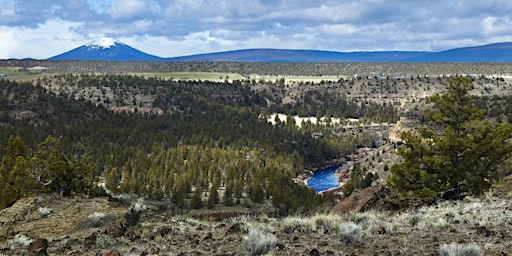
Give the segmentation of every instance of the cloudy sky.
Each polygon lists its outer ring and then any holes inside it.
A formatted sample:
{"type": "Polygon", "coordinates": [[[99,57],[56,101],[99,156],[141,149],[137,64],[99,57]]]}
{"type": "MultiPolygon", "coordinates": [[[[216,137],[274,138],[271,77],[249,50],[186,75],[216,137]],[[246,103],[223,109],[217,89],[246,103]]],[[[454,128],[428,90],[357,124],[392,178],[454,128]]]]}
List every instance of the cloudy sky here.
{"type": "Polygon", "coordinates": [[[406,50],[438,51],[458,47],[471,46],[499,42],[512,41],[512,0],[356,0],[352,1],[334,0],[127,0],[0,0],[0,58],[22,58],[29,57],[43,59],[72,49],[101,37],[112,37],[145,52],[164,57],[180,56],[201,53],[251,48],[270,48],[309,49],[343,51],[406,50]]]}

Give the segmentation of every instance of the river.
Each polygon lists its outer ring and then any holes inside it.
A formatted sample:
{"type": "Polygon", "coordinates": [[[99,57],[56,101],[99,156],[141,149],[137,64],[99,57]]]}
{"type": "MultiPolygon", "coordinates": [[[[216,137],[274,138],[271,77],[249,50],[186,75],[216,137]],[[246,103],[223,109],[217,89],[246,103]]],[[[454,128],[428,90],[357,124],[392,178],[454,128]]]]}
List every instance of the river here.
{"type": "Polygon", "coordinates": [[[338,182],[339,177],[334,173],[341,165],[336,165],[331,167],[320,169],[314,172],[311,177],[307,181],[307,186],[313,188],[318,193],[331,189],[338,188],[342,185],[338,182]]]}

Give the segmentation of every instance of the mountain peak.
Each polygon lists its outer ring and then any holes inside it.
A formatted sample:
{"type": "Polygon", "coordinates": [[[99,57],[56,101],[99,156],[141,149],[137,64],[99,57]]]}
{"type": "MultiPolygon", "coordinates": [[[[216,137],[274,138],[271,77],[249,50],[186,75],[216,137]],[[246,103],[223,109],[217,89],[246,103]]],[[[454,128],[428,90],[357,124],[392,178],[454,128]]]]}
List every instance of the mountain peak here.
{"type": "Polygon", "coordinates": [[[113,38],[103,37],[76,48],[64,53],[48,58],[51,60],[84,60],[117,61],[161,61],[162,58],[142,52],[127,45],[113,38]]]}
{"type": "Polygon", "coordinates": [[[104,49],[109,48],[116,45],[117,44],[121,45],[125,45],[125,44],[113,38],[105,37],[103,37],[88,43],[85,46],[92,48],[96,48],[94,49],[100,48],[104,49]]]}

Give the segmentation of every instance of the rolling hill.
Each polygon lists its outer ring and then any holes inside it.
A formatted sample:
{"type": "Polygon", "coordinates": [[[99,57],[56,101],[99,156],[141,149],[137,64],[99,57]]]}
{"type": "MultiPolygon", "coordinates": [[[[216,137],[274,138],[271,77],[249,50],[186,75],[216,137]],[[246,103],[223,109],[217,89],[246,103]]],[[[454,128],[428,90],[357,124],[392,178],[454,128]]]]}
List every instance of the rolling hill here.
{"type": "Polygon", "coordinates": [[[498,43],[472,47],[457,48],[439,52],[417,51],[379,51],[357,52],[346,52],[311,50],[273,49],[248,49],[183,56],[164,58],[148,54],[133,48],[121,42],[111,38],[102,38],[69,51],[49,58],[49,60],[89,60],[112,61],[151,61],[174,62],[512,62],[512,42],[498,43]]]}
{"type": "Polygon", "coordinates": [[[407,61],[422,62],[512,62],[512,43],[508,42],[471,47],[458,48],[439,52],[435,52],[414,57],[407,59],[407,61]]]}

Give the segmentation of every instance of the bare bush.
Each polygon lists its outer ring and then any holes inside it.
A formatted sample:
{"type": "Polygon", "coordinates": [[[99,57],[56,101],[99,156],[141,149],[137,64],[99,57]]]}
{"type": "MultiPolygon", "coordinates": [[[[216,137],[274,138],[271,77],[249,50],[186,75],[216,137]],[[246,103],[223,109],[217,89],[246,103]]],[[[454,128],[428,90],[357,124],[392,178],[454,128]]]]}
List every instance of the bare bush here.
{"type": "Polygon", "coordinates": [[[258,255],[265,254],[272,250],[275,246],[277,242],[277,238],[273,234],[265,232],[259,229],[252,228],[249,231],[248,235],[244,236],[243,241],[243,247],[249,255],[258,255]]]}
{"type": "Polygon", "coordinates": [[[362,228],[358,225],[354,223],[350,222],[346,222],[348,223],[343,223],[339,228],[339,233],[341,242],[346,245],[351,244],[359,244],[361,241],[361,234],[362,228]]]}
{"type": "Polygon", "coordinates": [[[452,243],[450,244],[444,244],[440,246],[439,251],[439,256],[482,256],[483,254],[481,251],[479,246],[472,244],[464,244],[452,243]]]}

